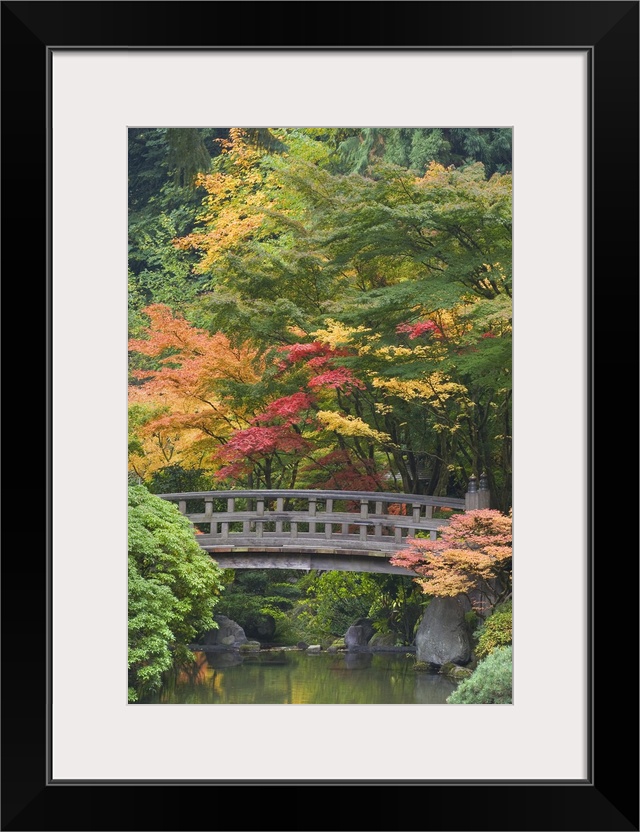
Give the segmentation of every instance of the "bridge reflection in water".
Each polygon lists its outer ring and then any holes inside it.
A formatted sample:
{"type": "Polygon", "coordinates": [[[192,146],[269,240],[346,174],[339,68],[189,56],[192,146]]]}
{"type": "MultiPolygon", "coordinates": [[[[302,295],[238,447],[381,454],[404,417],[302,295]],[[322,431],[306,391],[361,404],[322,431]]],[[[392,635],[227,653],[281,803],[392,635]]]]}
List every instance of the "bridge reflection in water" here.
{"type": "Polygon", "coordinates": [[[224,568],[245,569],[266,568],[336,570],[408,575],[409,569],[389,565],[389,558],[420,531],[435,540],[438,529],[449,521],[433,517],[434,509],[446,507],[459,511],[490,506],[486,480],[481,477],[479,490],[473,477],[465,499],[392,493],[302,490],[292,489],[191,492],[162,494],[158,496],[177,504],[180,511],[195,525],[198,543],[224,568]]]}

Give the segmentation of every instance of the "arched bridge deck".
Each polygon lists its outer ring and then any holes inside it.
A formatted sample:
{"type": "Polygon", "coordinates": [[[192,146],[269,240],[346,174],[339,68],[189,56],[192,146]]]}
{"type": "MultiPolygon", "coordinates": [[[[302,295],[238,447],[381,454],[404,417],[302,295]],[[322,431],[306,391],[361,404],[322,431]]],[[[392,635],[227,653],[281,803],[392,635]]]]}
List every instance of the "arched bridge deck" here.
{"type": "Polygon", "coordinates": [[[409,570],[389,564],[389,558],[420,531],[435,539],[439,528],[449,520],[433,517],[434,509],[448,507],[457,511],[488,506],[488,491],[476,489],[464,499],[390,493],[283,489],[279,490],[244,490],[171,493],[157,495],[176,504],[180,510],[195,526],[198,542],[221,566],[236,569],[273,568],[338,570],[408,575],[409,570]]]}

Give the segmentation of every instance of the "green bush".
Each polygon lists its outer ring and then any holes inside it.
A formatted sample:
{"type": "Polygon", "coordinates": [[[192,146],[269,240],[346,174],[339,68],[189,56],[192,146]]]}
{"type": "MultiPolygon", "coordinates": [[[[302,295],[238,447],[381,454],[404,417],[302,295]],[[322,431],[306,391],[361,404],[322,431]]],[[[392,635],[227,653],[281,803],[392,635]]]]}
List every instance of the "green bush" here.
{"type": "Polygon", "coordinates": [[[512,604],[510,601],[496,608],[477,631],[478,641],[475,653],[478,659],[482,659],[486,657],[498,647],[511,645],[512,641],[512,604]]]}
{"type": "Polygon", "coordinates": [[[291,614],[283,612],[279,610],[274,609],[270,612],[276,622],[276,631],[273,639],[273,643],[279,645],[291,645],[303,640],[300,629],[292,619],[291,614]]]}
{"type": "Polygon", "coordinates": [[[367,617],[370,609],[376,597],[376,587],[370,576],[365,573],[330,571],[319,575],[313,586],[306,591],[309,597],[309,609],[315,616],[314,626],[320,634],[327,637],[343,636],[347,630],[357,619],[367,617]]]}
{"type": "Polygon", "coordinates": [[[251,629],[261,617],[270,616],[276,620],[276,631],[273,640],[281,644],[290,639],[295,643],[301,637],[288,622],[291,616],[290,612],[302,593],[296,572],[292,570],[245,570],[229,571],[226,577],[226,591],[216,612],[226,616],[237,622],[245,630],[251,629]],[[297,582],[293,583],[283,579],[283,575],[297,582]]]}
{"type": "Polygon", "coordinates": [[[495,648],[477,667],[471,677],[461,682],[457,689],[448,697],[447,702],[451,704],[512,704],[512,646],[504,646],[495,648]]]}
{"type": "Polygon", "coordinates": [[[148,492],[144,485],[129,486],[128,532],[129,542],[128,565],[128,633],[129,701],[136,701],[140,694],[160,687],[163,672],[171,667],[176,656],[188,657],[188,646],[198,633],[214,628],[213,611],[222,588],[220,568],[196,542],[192,526],[174,505],[148,492]]]}

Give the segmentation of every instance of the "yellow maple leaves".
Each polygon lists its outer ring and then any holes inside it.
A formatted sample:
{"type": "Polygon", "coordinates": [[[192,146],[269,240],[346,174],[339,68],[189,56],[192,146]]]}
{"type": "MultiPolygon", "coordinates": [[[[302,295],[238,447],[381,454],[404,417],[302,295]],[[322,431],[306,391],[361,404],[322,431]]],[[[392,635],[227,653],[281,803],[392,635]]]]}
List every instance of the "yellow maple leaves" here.
{"type": "Polygon", "coordinates": [[[332,319],[328,319],[325,323],[325,328],[316,330],[313,335],[317,340],[328,345],[333,349],[337,349],[341,347],[350,346],[353,342],[354,336],[371,331],[366,327],[362,326],[356,327],[349,327],[342,323],[332,319]]]}
{"type": "Polygon", "coordinates": [[[434,404],[444,404],[449,398],[453,397],[463,401],[468,395],[467,387],[453,381],[445,374],[440,372],[432,372],[422,379],[408,380],[397,378],[383,378],[375,375],[372,379],[373,386],[406,401],[422,400],[434,404]]]}
{"type": "Polygon", "coordinates": [[[317,414],[318,420],[323,424],[325,428],[333,431],[338,434],[343,436],[364,438],[369,439],[382,444],[387,444],[391,442],[391,437],[386,433],[376,430],[369,425],[362,419],[356,416],[348,415],[333,411],[320,410],[317,414]]]}

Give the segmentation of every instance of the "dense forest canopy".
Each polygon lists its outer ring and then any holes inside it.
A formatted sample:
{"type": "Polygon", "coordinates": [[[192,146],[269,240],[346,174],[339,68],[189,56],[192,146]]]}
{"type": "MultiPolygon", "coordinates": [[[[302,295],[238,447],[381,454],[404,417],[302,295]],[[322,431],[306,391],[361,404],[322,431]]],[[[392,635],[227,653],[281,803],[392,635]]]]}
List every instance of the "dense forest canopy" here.
{"type": "Polygon", "coordinates": [[[505,512],[511,505],[512,195],[510,130],[447,128],[200,128],[139,128],[129,133],[130,473],[155,492],[228,487],[342,488],[462,496],[470,474],[487,471],[494,506],[505,512]]]}

